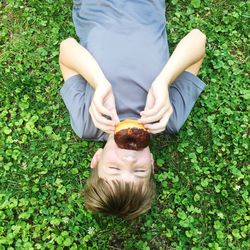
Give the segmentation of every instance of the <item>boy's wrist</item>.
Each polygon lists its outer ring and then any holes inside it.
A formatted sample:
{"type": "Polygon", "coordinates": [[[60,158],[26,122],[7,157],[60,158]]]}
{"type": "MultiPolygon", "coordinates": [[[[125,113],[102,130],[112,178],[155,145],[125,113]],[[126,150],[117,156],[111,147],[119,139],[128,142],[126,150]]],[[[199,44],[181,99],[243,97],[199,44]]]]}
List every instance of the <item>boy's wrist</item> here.
{"type": "Polygon", "coordinates": [[[167,85],[171,85],[172,81],[171,75],[168,70],[166,66],[165,66],[158,76],[157,78],[158,78],[157,82],[161,82],[166,84],[167,85]]]}
{"type": "Polygon", "coordinates": [[[94,84],[95,88],[94,86],[95,89],[98,87],[106,85],[108,87],[112,86],[111,85],[109,81],[105,78],[98,78],[100,79],[95,79],[94,84]]]}

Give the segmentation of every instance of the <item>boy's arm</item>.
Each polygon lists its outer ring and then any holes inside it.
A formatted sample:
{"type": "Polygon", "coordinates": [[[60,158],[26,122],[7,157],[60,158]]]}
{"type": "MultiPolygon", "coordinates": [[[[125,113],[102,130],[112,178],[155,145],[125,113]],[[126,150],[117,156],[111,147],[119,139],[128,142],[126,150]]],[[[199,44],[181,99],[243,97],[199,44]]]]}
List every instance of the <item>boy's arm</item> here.
{"type": "Polygon", "coordinates": [[[109,85],[110,84],[105,76],[102,71],[94,57],[89,53],[89,51],[82,46],[73,38],[67,38],[60,43],[60,48],[59,61],[63,76],[65,81],[68,78],[73,75],[78,74],[82,75],[91,86],[96,90],[97,85],[105,83],[109,85]]]}
{"type": "MultiPolygon", "coordinates": [[[[61,42],[60,46],[60,50],[59,61],[63,75],[65,81],[71,76],[79,74],[87,81],[94,90],[93,98],[92,99],[91,104],[87,107],[88,109],[95,127],[107,133],[113,133],[115,126],[119,121],[119,118],[116,111],[115,102],[111,84],[105,76],[94,57],[89,53],[89,51],[82,46],[73,38],[68,38],[61,42]],[[111,120],[103,116],[111,117],[111,120]]],[[[71,103],[75,100],[70,100],[71,103]]]]}
{"type": "Polygon", "coordinates": [[[193,29],[183,38],[181,40],[178,44],[170,57],[168,61],[160,73],[157,78],[161,81],[171,85],[174,80],[186,69],[203,58],[205,54],[206,35],[198,29],[193,29]]]}
{"type": "Polygon", "coordinates": [[[199,29],[194,29],[186,35],[178,44],[168,61],[160,73],[155,79],[152,84],[151,88],[149,90],[144,111],[140,113],[142,118],[138,120],[146,125],[144,126],[149,129],[151,133],[158,133],[164,131],[168,122],[170,117],[174,111],[170,101],[169,95],[168,88],[179,75],[189,67],[199,61],[204,57],[205,53],[206,36],[199,29]],[[154,122],[158,123],[150,124],[154,122]]]}

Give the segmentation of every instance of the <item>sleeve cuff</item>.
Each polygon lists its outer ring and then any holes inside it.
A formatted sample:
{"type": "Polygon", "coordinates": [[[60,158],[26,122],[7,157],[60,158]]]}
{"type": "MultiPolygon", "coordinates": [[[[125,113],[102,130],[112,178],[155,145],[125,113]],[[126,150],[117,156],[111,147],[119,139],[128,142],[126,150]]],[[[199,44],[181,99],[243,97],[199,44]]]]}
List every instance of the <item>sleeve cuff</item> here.
{"type": "Polygon", "coordinates": [[[86,87],[87,81],[86,83],[85,79],[79,74],[69,77],[64,83],[62,87],[61,86],[60,93],[63,98],[67,93],[70,90],[74,89],[79,89],[81,91],[85,89],[86,87]]]}
{"type": "Polygon", "coordinates": [[[197,87],[201,90],[203,90],[206,86],[206,85],[199,77],[195,75],[190,72],[187,71],[183,71],[182,74],[183,77],[189,80],[197,86],[195,87],[197,87]]]}

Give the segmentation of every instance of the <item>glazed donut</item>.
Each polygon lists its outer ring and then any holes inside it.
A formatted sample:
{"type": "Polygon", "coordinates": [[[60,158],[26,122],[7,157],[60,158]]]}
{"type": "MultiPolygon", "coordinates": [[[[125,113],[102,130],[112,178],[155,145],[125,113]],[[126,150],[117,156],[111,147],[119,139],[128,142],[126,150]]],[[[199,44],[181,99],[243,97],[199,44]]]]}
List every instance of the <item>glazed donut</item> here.
{"type": "Polygon", "coordinates": [[[150,137],[149,133],[142,123],[139,123],[138,121],[130,119],[125,119],[116,126],[115,130],[114,139],[116,143],[119,147],[123,149],[136,150],[140,150],[148,146],[149,145],[150,137]]]}

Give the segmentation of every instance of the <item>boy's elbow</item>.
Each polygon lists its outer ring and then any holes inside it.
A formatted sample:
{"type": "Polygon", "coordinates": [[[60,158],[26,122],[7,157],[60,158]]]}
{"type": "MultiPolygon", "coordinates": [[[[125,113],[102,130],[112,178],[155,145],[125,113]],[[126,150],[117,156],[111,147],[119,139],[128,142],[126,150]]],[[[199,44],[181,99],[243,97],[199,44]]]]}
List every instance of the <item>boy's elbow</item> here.
{"type": "Polygon", "coordinates": [[[60,45],[59,62],[63,62],[63,58],[66,51],[69,50],[70,46],[71,48],[74,42],[75,44],[76,40],[74,38],[70,37],[65,39],[60,43],[60,45]]]}
{"type": "Polygon", "coordinates": [[[206,40],[207,40],[206,36],[203,32],[196,28],[194,29],[192,29],[190,33],[194,36],[195,41],[199,41],[200,48],[202,52],[203,57],[205,56],[206,50],[206,40]]]}
{"type": "Polygon", "coordinates": [[[75,43],[76,41],[74,38],[70,37],[65,39],[60,43],[60,51],[65,49],[66,48],[67,48],[73,44],[71,43],[75,43]]]}
{"type": "Polygon", "coordinates": [[[200,30],[197,28],[194,29],[193,30],[192,28],[191,33],[193,33],[197,39],[201,39],[205,44],[206,42],[207,37],[206,37],[205,33],[204,33],[200,30]]]}

